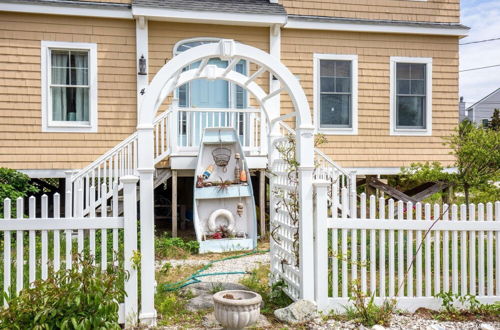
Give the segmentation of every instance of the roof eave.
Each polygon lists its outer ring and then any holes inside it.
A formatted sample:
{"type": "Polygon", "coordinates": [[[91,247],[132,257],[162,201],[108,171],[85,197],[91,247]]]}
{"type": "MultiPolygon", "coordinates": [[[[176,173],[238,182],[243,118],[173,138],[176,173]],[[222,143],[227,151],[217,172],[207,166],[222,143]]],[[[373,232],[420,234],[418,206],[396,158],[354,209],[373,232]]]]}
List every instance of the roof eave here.
{"type": "Polygon", "coordinates": [[[269,15],[261,14],[239,13],[204,11],[192,11],[160,8],[132,5],[132,16],[137,17],[142,16],[154,21],[167,21],[176,22],[199,23],[212,24],[233,25],[260,26],[285,25],[287,20],[286,15],[269,15]]]}

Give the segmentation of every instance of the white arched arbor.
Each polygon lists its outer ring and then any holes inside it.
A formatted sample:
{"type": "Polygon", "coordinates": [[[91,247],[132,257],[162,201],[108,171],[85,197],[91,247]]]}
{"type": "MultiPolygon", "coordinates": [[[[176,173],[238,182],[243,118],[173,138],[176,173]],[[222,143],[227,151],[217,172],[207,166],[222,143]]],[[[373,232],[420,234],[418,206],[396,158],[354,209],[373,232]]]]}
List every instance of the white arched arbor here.
{"type": "MultiPolygon", "coordinates": [[[[178,55],[164,65],[158,72],[146,90],[145,96],[139,112],[138,125],[138,170],[140,178],[141,248],[141,275],[142,297],[140,319],[153,324],[156,315],[154,309],[154,217],[153,200],[154,146],[153,122],[159,108],[166,98],[180,86],[195,79],[223,79],[239,85],[253,95],[263,113],[261,117],[267,119],[268,127],[267,133],[270,144],[280,134],[276,123],[289,117],[295,116],[297,132],[296,141],[296,158],[299,163],[300,233],[300,276],[302,280],[300,286],[301,298],[314,299],[313,253],[312,202],[312,174],[314,167],[314,156],[313,129],[308,101],[303,90],[295,76],[278,60],[262,50],[230,40],[222,40],[217,43],[200,45],[178,55]],[[271,88],[271,92],[267,93],[257,84],[256,79],[266,72],[275,78],[281,87],[271,88]],[[287,93],[292,101],[294,111],[287,114],[280,114],[279,102],[274,102],[280,93],[287,93]],[[257,70],[249,76],[245,76],[232,70],[241,59],[257,66],[257,70]],[[218,58],[228,61],[228,67],[222,68],[207,64],[211,58],[218,58]],[[200,62],[199,67],[186,71],[182,70],[195,62],[200,62]]],[[[270,162],[277,154],[271,153],[270,162]]]]}

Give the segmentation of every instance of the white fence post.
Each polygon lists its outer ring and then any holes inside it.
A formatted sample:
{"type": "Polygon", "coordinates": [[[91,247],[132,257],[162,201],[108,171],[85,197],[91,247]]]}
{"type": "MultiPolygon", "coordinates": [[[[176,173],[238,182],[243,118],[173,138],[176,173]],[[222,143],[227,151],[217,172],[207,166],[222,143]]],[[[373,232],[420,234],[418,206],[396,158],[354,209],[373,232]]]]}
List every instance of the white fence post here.
{"type": "Polygon", "coordinates": [[[314,183],[315,189],[315,204],[314,223],[315,235],[314,248],[315,252],[314,256],[315,264],[315,299],[319,309],[322,310],[326,308],[328,304],[328,245],[327,212],[327,198],[328,188],[330,184],[328,181],[317,181],[314,183]]]}
{"type": "Polygon", "coordinates": [[[127,294],[125,298],[125,318],[126,326],[131,326],[135,325],[138,316],[137,279],[137,265],[134,265],[132,259],[136,250],[137,252],[137,204],[136,187],[139,179],[136,176],[129,175],[121,177],[120,181],[123,183],[124,195],[124,269],[129,275],[128,279],[125,282],[125,290],[127,294]]]}

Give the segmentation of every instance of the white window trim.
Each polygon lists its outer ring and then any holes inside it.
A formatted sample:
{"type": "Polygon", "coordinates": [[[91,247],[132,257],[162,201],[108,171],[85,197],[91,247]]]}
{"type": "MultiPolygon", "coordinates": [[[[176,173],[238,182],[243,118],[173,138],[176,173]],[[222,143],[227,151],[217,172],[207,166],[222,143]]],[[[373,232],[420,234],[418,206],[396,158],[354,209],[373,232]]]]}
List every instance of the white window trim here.
{"type": "Polygon", "coordinates": [[[98,128],[97,79],[97,44],[93,43],[56,42],[53,41],[41,41],[41,87],[42,91],[41,95],[42,123],[42,132],[65,132],[69,133],[86,132],[97,132],[98,128]],[[51,98],[49,85],[50,69],[50,62],[51,60],[50,51],[54,49],[71,50],[89,50],[89,122],[51,122],[51,98]]]}
{"type": "Polygon", "coordinates": [[[314,74],[313,79],[313,107],[314,109],[313,120],[315,124],[315,132],[327,135],[358,135],[358,55],[330,54],[321,54],[315,53],[313,56],[313,70],[314,74]],[[352,85],[351,87],[352,95],[352,105],[351,109],[352,115],[352,128],[321,128],[320,123],[320,60],[335,60],[352,61],[352,77],[351,81],[352,85]]]}
{"type": "Polygon", "coordinates": [[[416,57],[390,57],[390,135],[401,136],[432,136],[432,58],[416,57]],[[396,104],[396,63],[407,63],[426,64],[426,129],[397,129],[395,124],[396,116],[395,110],[396,104]]]}

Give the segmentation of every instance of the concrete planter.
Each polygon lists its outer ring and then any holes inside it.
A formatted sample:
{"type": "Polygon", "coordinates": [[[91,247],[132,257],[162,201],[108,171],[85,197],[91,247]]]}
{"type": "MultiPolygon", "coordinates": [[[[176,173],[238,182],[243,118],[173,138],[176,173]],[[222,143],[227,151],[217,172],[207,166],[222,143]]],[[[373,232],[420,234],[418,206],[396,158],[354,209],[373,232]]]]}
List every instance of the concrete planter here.
{"type": "Polygon", "coordinates": [[[250,291],[240,290],[227,290],[225,291],[221,291],[213,295],[215,314],[217,321],[226,329],[242,329],[257,322],[260,314],[260,306],[263,298],[258,294],[250,291]]]}

